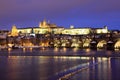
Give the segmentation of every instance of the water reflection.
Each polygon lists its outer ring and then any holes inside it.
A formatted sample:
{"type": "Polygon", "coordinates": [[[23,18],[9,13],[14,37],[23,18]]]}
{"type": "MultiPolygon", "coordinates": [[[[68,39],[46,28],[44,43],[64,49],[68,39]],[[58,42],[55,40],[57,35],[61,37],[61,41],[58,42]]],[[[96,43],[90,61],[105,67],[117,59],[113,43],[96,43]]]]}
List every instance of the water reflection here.
{"type": "Polygon", "coordinates": [[[23,49],[23,53],[25,53],[26,52],[26,48],[21,48],[23,49]]]}
{"type": "Polygon", "coordinates": [[[88,49],[82,50],[81,50],[78,48],[71,48],[73,49],[67,48],[36,48],[38,49],[32,48],[23,48],[19,49],[8,49],[7,52],[4,50],[0,51],[0,53],[4,53],[2,52],[6,53],[1,55],[6,55],[4,56],[8,55],[9,52],[11,56],[13,56],[18,55],[16,56],[22,55],[26,56],[27,55],[33,56],[34,54],[36,56],[41,55],[39,56],[44,55],[60,55],[65,56],[68,55],[66,56],[70,55],[77,56],[75,55],[79,56],[83,55],[87,56],[90,55],[95,56],[93,55],[98,56],[110,56],[115,55],[116,57],[116,54],[119,55],[119,52],[107,51],[97,51],[88,49]]]}
{"type": "Polygon", "coordinates": [[[65,48],[63,48],[63,52],[66,52],[68,50],[65,48]]]}
{"type": "Polygon", "coordinates": [[[90,66],[88,69],[80,71],[79,73],[71,77],[70,80],[120,80],[120,75],[119,77],[120,71],[119,73],[120,69],[120,58],[100,58],[102,59],[98,58],[98,59],[93,58],[93,60],[100,61],[102,62],[100,62],[96,65],[94,66],[90,66]]]}
{"type": "Polygon", "coordinates": [[[82,59],[79,57],[61,57],[63,56],[59,57],[41,56],[18,56],[2,57],[1,55],[0,60],[0,69],[1,73],[0,74],[0,78],[3,80],[49,80],[49,79],[53,80],[58,79],[60,73],[64,73],[62,72],[75,68],[77,68],[78,65],[89,62],[91,60],[89,59],[82,59]]]}
{"type": "Polygon", "coordinates": [[[105,55],[103,54],[110,55],[114,53],[111,51],[99,51],[87,50],[89,51],[80,50],[76,48],[71,49],[67,48],[63,49],[65,48],[57,49],[59,48],[49,49],[45,48],[44,50],[42,49],[30,49],[24,48],[22,49],[15,49],[5,51],[6,52],[2,51],[0,53],[3,55],[7,53],[11,53],[6,55],[8,55],[8,57],[4,56],[0,56],[0,79],[3,80],[55,80],[60,78],[68,74],[75,74],[69,79],[74,80],[117,80],[117,78],[120,79],[119,73],[120,69],[120,58],[115,58],[97,57],[78,57],[82,54],[88,55],[89,54],[98,54],[105,55]],[[87,68],[81,70],[81,66],[87,66],[87,68]],[[18,56],[13,56],[16,55],[18,56]],[[77,57],[76,55],[77,53],[77,57]],[[23,54],[24,53],[26,54],[23,54]],[[38,56],[39,55],[41,56],[38,56]],[[89,66],[90,65],[92,66],[89,66]]]}
{"type": "Polygon", "coordinates": [[[90,49],[88,48],[84,50],[88,53],[90,52],[90,49]]]}
{"type": "Polygon", "coordinates": [[[54,52],[58,52],[59,49],[56,47],[55,49],[54,47],[54,52]]]}
{"type": "Polygon", "coordinates": [[[30,48],[30,52],[34,51],[33,50],[33,48],[30,48]]]}
{"type": "MultiPolygon", "coordinates": [[[[76,71],[81,72],[80,68],[81,69],[85,67],[86,68],[87,68],[87,72],[84,72],[85,70],[82,71],[86,74],[86,77],[83,79],[85,80],[90,78],[90,80],[92,79],[92,80],[96,79],[95,80],[99,78],[99,79],[103,79],[100,77],[103,73],[105,77],[106,76],[110,75],[110,73],[108,75],[106,72],[104,69],[104,67],[107,71],[107,72],[111,72],[109,71],[111,65],[109,64],[111,59],[109,58],[105,58],[97,57],[99,58],[93,57],[78,57],[60,56],[56,56],[52,57],[46,56],[10,56],[9,58],[5,57],[0,57],[0,58],[2,61],[6,60],[8,61],[5,61],[5,64],[0,63],[0,70],[2,70],[2,72],[0,74],[3,79],[10,80],[8,79],[15,80],[27,80],[25,79],[32,80],[49,80],[47,79],[55,80],[65,75],[70,74],[76,73],[76,71]],[[100,65],[96,65],[97,63],[102,64],[100,65]],[[27,76],[22,76],[25,75],[27,76]],[[2,64],[2,68],[1,66],[2,64]],[[89,68],[90,66],[90,70],[89,68]]],[[[106,78],[107,80],[109,79],[107,78],[106,78]]],[[[83,74],[81,75],[84,76],[83,74]]],[[[84,77],[80,77],[82,78],[84,77]]]]}
{"type": "Polygon", "coordinates": [[[77,52],[79,49],[80,48],[73,48],[73,52],[77,52]]]}
{"type": "Polygon", "coordinates": [[[8,48],[8,53],[10,53],[12,49],[13,48],[8,48]]]}

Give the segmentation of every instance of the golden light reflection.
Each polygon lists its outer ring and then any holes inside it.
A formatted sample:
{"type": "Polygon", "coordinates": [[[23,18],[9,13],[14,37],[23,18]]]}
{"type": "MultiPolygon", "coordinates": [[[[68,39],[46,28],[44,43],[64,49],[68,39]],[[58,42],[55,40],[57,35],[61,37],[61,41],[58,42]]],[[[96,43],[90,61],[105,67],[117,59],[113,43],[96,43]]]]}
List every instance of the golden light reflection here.
{"type": "Polygon", "coordinates": [[[108,60],[108,58],[103,57],[102,60],[108,60]]]}
{"type": "Polygon", "coordinates": [[[90,52],[90,49],[88,48],[84,50],[87,52],[90,52]]]}
{"type": "Polygon", "coordinates": [[[13,48],[8,48],[8,53],[10,53],[12,49],[13,48]]]}
{"type": "Polygon", "coordinates": [[[45,50],[45,47],[42,47],[42,50],[45,50]]]}
{"type": "Polygon", "coordinates": [[[89,60],[91,58],[89,57],[81,57],[81,59],[85,59],[89,60]]]}
{"type": "Polygon", "coordinates": [[[73,51],[76,52],[77,52],[79,48],[73,48],[73,51]]]}
{"type": "Polygon", "coordinates": [[[109,65],[111,62],[110,63],[111,58],[109,56],[108,61],[109,65]]]}
{"type": "Polygon", "coordinates": [[[115,51],[119,51],[120,49],[114,49],[115,51]]]}
{"type": "Polygon", "coordinates": [[[101,57],[99,57],[97,58],[98,62],[101,62],[102,61],[101,57]]]}
{"type": "Polygon", "coordinates": [[[93,56],[92,61],[94,64],[95,62],[95,58],[93,56]]]}
{"type": "Polygon", "coordinates": [[[75,57],[74,55],[74,57],[62,56],[54,56],[55,60],[56,58],[65,59],[91,59],[88,57],[83,57],[85,58],[81,57],[75,57]]]}
{"type": "Polygon", "coordinates": [[[63,48],[63,50],[65,53],[67,49],[65,48],[63,48]]]}
{"type": "Polygon", "coordinates": [[[109,63],[108,68],[111,69],[111,58],[109,56],[108,61],[108,65],[109,63]]]}
{"type": "Polygon", "coordinates": [[[23,48],[23,52],[25,53],[26,52],[26,48],[23,48]]]}
{"type": "Polygon", "coordinates": [[[54,48],[54,52],[58,52],[58,48],[54,48]]]}
{"type": "Polygon", "coordinates": [[[30,52],[32,52],[33,48],[30,48],[30,52]]]}
{"type": "Polygon", "coordinates": [[[108,58],[104,57],[100,58],[102,57],[99,57],[97,58],[98,62],[106,61],[108,58]]]}

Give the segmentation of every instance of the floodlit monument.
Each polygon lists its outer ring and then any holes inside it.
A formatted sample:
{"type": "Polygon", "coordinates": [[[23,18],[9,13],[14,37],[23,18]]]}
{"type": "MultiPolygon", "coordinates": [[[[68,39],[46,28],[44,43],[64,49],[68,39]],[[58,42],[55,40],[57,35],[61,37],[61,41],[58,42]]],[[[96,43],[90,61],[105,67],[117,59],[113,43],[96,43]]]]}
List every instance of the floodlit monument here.
{"type": "Polygon", "coordinates": [[[14,24],[12,27],[10,34],[8,34],[6,41],[7,42],[11,43],[15,43],[15,45],[25,46],[29,47],[30,46],[34,46],[55,47],[71,47],[88,48],[103,48],[105,49],[110,47],[111,48],[112,46],[112,49],[115,48],[119,49],[118,48],[120,47],[119,45],[120,41],[119,36],[119,32],[116,32],[112,33],[112,32],[108,30],[107,26],[102,27],[104,28],[99,28],[83,27],[75,28],[72,24],[69,29],[64,27],[58,26],[55,24],[49,22],[44,19],[43,22],[42,20],[38,26],[39,27],[35,27],[17,28],[14,24]],[[110,42],[115,43],[109,45],[109,41],[110,42]]]}
{"type": "Polygon", "coordinates": [[[73,35],[87,35],[94,31],[94,33],[100,34],[103,33],[108,33],[108,28],[106,26],[103,28],[92,28],[88,27],[84,28],[74,28],[74,26],[71,27],[70,25],[70,28],[68,28],[60,27],[55,24],[53,24],[48,21],[47,22],[45,18],[44,20],[40,22],[39,27],[34,27],[20,28],[17,29],[15,25],[12,27],[11,35],[13,36],[17,36],[18,34],[19,33],[28,34],[32,33],[37,34],[48,34],[46,33],[58,34],[73,35]]]}
{"type": "Polygon", "coordinates": [[[16,26],[14,24],[12,27],[11,34],[9,35],[14,36],[18,36],[18,31],[16,26]]]}

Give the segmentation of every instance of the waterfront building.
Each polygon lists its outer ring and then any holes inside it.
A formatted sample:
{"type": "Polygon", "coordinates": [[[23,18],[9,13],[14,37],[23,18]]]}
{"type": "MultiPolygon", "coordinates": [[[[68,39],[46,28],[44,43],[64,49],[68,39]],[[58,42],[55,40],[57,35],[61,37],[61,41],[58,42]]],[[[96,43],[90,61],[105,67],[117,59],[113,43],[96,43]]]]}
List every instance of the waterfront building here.
{"type": "Polygon", "coordinates": [[[33,46],[56,47],[71,47],[88,48],[92,48],[97,49],[95,48],[104,49],[111,49],[115,48],[116,49],[120,49],[120,32],[116,30],[114,31],[109,31],[107,27],[108,26],[106,26],[102,28],[98,28],[84,27],[75,28],[74,26],[70,26],[70,28],[66,28],[58,26],[55,24],[49,22],[45,20],[43,20],[39,25],[38,27],[34,27],[18,28],[14,25],[12,27],[11,31],[4,34],[5,33],[1,31],[0,34],[0,45],[4,45],[8,47],[17,46],[26,46],[28,47],[33,46]]]}
{"type": "Polygon", "coordinates": [[[11,36],[14,36],[19,39],[15,41],[13,37],[12,37],[8,38],[8,42],[10,43],[14,43],[18,44],[18,41],[21,46],[33,46],[37,45],[40,46],[44,46],[49,47],[47,46],[54,47],[75,47],[84,48],[88,48],[92,47],[92,45],[98,48],[101,48],[106,47],[107,43],[108,40],[109,42],[110,33],[107,27],[108,26],[106,26],[102,28],[96,28],[86,27],[82,28],[84,27],[75,28],[74,26],[70,26],[70,28],[66,28],[58,26],[55,24],[49,22],[44,19],[45,20],[41,21],[38,27],[32,27],[22,28],[18,28],[14,25],[12,28],[11,32],[11,36]],[[96,44],[93,44],[93,42],[96,42],[96,44]],[[10,39],[12,38],[12,40],[10,39]],[[16,37],[17,36],[19,37],[16,37]]]}

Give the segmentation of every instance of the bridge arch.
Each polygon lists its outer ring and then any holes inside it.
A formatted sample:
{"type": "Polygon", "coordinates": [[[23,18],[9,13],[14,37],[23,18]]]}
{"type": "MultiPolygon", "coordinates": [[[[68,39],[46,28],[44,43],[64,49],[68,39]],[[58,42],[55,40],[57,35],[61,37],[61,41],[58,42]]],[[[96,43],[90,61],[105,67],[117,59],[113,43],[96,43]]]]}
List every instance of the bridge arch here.
{"type": "Polygon", "coordinates": [[[120,49],[120,39],[116,41],[114,45],[115,50],[116,49],[120,49]]]}
{"type": "Polygon", "coordinates": [[[81,48],[83,43],[81,43],[83,42],[79,40],[78,42],[73,42],[71,45],[71,47],[77,47],[81,48]]]}
{"type": "Polygon", "coordinates": [[[88,40],[83,43],[83,48],[87,48],[90,47],[90,40],[88,40]]]}
{"type": "Polygon", "coordinates": [[[98,48],[106,48],[107,42],[106,40],[102,40],[98,42],[97,47],[98,48]]]}

